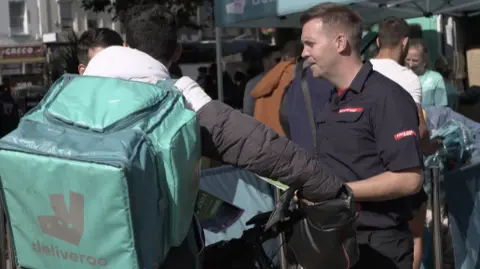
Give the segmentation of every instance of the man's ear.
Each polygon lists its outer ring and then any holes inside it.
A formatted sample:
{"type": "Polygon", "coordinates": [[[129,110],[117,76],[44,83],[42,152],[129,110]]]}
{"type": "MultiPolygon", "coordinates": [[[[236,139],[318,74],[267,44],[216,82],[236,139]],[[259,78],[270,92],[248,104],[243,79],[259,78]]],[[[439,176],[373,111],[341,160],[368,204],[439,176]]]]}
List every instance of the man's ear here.
{"type": "Polygon", "coordinates": [[[346,36],[342,34],[340,34],[335,38],[336,40],[337,51],[340,53],[344,53],[347,48],[348,44],[348,40],[346,36]]]}
{"type": "Polygon", "coordinates": [[[129,47],[128,43],[124,42],[123,45],[125,47],[129,47]]]}
{"type": "Polygon", "coordinates": [[[407,48],[409,39],[409,37],[407,37],[403,39],[402,42],[402,48],[407,48]]]}
{"type": "Polygon", "coordinates": [[[380,42],[378,37],[377,36],[376,41],[377,47],[381,48],[380,47],[380,42]]]}
{"type": "Polygon", "coordinates": [[[83,75],[84,71],[85,73],[86,66],[83,64],[79,64],[78,67],[78,73],[81,75],[83,75]]]}

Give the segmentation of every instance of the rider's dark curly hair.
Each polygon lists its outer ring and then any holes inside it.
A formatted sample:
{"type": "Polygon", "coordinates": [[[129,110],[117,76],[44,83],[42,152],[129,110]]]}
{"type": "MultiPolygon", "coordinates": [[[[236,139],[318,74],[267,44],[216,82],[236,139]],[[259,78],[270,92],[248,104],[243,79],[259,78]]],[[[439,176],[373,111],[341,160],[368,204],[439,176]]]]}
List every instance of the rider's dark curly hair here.
{"type": "Polygon", "coordinates": [[[148,1],[142,4],[137,4],[127,9],[121,16],[124,23],[126,35],[126,43],[131,47],[146,53],[157,60],[165,64],[170,63],[174,55],[177,48],[177,25],[175,17],[166,6],[154,2],[148,1]]]}

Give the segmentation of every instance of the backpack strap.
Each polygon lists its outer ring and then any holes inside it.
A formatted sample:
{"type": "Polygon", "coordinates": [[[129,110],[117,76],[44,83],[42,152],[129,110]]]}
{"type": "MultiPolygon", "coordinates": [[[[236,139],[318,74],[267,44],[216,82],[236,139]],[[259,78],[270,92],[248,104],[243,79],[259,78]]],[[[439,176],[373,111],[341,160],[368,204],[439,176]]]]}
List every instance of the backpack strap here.
{"type": "Polygon", "coordinates": [[[295,68],[300,73],[301,77],[301,86],[306,106],[309,121],[313,140],[313,145],[316,153],[317,139],[317,133],[312,104],[311,97],[309,90],[308,83],[306,79],[306,68],[304,68],[304,62],[305,61],[302,60],[298,61],[295,68]]]}
{"type": "Polygon", "coordinates": [[[279,118],[281,126],[284,132],[286,137],[291,140],[290,128],[289,123],[288,116],[289,108],[287,95],[289,91],[293,81],[293,78],[292,81],[286,86],[283,94],[281,100],[279,114],[279,118]]]}
{"type": "Polygon", "coordinates": [[[179,80],[178,79],[174,79],[170,78],[168,79],[162,79],[157,81],[156,85],[159,86],[163,86],[161,85],[166,86],[175,87],[175,83],[179,80]]]}

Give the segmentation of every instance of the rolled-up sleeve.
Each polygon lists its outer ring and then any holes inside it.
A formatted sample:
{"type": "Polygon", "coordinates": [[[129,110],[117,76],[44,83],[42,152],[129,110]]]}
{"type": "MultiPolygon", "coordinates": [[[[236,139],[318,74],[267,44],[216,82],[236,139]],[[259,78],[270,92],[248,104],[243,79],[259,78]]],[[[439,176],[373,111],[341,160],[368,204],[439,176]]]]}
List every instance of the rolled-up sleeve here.
{"type": "Polygon", "coordinates": [[[398,171],[413,168],[423,168],[423,158],[421,152],[419,141],[419,134],[417,109],[412,99],[403,93],[394,91],[372,107],[370,118],[371,116],[375,138],[377,142],[377,149],[378,153],[386,167],[390,171],[398,171]]]}

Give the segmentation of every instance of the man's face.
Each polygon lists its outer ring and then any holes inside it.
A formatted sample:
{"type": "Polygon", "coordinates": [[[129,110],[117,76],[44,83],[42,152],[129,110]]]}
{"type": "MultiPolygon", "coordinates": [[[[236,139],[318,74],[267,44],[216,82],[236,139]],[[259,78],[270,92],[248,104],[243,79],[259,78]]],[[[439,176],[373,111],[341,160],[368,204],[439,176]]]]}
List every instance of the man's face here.
{"type": "Polygon", "coordinates": [[[422,49],[414,47],[410,47],[408,51],[407,55],[405,59],[405,65],[418,75],[421,75],[425,72],[426,64],[423,53],[422,49]]]}
{"type": "MultiPolygon", "coordinates": [[[[97,54],[105,48],[103,47],[96,47],[88,50],[88,62],[97,54]]],[[[86,69],[88,64],[87,65],[81,64],[79,64],[78,67],[78,71],[81,76],[82,76],[86,69]]]]}
{"type": "Polygon", "coordinates": [[[325,28],[321,19],[312,19],[303,26],[301,39],[304,45],[302,56],[311,66],[312,73],[314,77],[319,77],[323,76],[332,68],[338,53],[337,48],[335,45],[335,37],[329,32],[325,28]]]}

